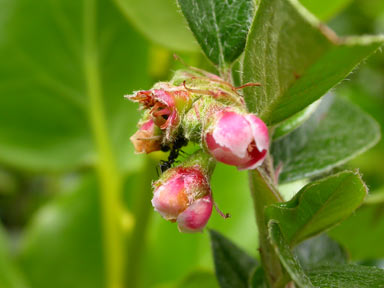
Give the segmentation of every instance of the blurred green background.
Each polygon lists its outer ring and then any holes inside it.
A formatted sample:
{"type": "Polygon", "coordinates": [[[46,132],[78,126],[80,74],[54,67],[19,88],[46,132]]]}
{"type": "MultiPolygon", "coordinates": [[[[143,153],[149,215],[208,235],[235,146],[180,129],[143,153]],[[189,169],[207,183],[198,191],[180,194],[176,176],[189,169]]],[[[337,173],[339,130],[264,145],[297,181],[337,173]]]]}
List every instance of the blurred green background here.
{"type": "MultiPolygon", "coordinates": [[[[157,81],[169,79],[173,71],[183,66],[172,57],[175,52],[189,64],[214,71],[200,50],[173,0],[39,0],[0,0],[0,288],[123,287],[186,287],[183,279],[193,279],[194,275],[210,278],[213,270],[208,234],[180,234],[175,226],[154,213],[150,203],[151,193],[150,182],[154,179],[159,155],[152,157],[134,154],[129,138],[134,133],[139,116],[138,107],[122,97],[135,90],[148,89],[157,81]]],[[[384,258],[384,140],[371,150],[349,163],[347,167],[360,167],[373,196],[348,221],[329,232],[331,236],[346,246],[353,260],[358,261],[384,258]]],[[[253,255],[257,257],[257,233],[245,173],[224,165],[218,165],[212,180],[213,195],[220,208],[233,216],[225,221],[215,212],[207,227],[218,230],[253,255]]],[[[332,1],[302,0],[303,4],[331,26],[339,35],[384,34],[384,2],[380,0],[344,0],[332,1]]],[[[384,128],[384,55],[379,52],[369,59],[333,91],[340,96],[349,98],[374,117],[384,128]]],[[[283,187],[289,194],[296,185],[283,187]]],[[[216,285],[213,279],[209,287],[216,285]]]]}

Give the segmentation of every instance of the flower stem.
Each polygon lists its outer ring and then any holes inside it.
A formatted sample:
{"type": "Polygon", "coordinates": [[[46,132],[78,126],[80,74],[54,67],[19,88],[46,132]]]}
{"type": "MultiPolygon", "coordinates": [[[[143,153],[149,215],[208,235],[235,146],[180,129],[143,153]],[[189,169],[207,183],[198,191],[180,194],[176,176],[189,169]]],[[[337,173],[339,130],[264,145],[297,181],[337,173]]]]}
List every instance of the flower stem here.
{"type": "Polygon", "coordinates": [[[268,164],[270,159],[269,155],[264,165],[259,168],[249,172],[250,188],[254,204],[256,220],[259,233],[259,249],[262,263],[266,277],[271,287],[277,287],[280,280],[283,276],[283,270],[280,261],[268,239],[268,230],[264,215],[264,208],[268,205],[282,201],[282,197],[274,186],[272,179],[273,175],[268,164]]]}
{"type": "Polygon", "coordinates": [[[120,214],[121,208],[119,199],[122,186],[122,176],[117,167],[116,159],[112,149],[108,132],[105,113],[103,107],[102,92],[96,35],[96,21],[97,5],[95,0],[85,0],[84,5],[84,70],[89,106],[89,118],[98,157],[96,169],[100,184],[100,199],[105,263],[106,287],[111,288],[123,288],[122,275],[122,257],[123,253],[122,238],[122,232],[118,224],[118,217],[120,214]]]}

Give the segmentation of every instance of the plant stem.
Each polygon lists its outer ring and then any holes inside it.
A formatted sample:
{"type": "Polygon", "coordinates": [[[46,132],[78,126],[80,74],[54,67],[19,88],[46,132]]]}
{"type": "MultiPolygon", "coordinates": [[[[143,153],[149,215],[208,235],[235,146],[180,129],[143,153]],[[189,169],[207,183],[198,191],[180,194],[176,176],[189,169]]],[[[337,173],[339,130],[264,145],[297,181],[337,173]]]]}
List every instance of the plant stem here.
{"type": "Polygon", "coordinates": [[[100,184],[100,200],[102,219],[103,237],[106,273],[106,287],[111,288],[122,288],[122,257],[123,253],[122,238],[122,232],[118,224],[118,218],[121,208],[119,199],[122,186],[122,177],[118,169],[115,157],[109,140],[105,112],[103,108],[102,92],[96,35],[96,17],[97,9],[95,0],[86,0],[84,3],[84,70],[86,82],[89,105],[89,118],[97,151],[98,155],[98,160],[96,168],[100,184]]]}
{"type": "Polygon", "coordinates": [[[268,165],[270,158],[268,156],[263,166],[249,172],[250,187],[255,209],[256,221],[259,233],[259,249],[262,263],[266,276],[271,287],[277,287],[279,281],[283,276],[283,272],[280,261],[268,239],[268,230],[264,215],[264,208],[270,204],[282,201],[282,197],[274,186],[271,178],[273,173],[268,165]]]}
{"type": "Polygon", "coordinates": [[[149,222],[151,213],[153,210],[151,203],[152,193],[152,186],[151,184],[152,180],[156,178],[155,165],[158,163],[149,157],[146,157],[146,160],[142,175],[141,186],[134,202],[135,211],[134,209],[133,214],[135,220],[135,224],[128,243],[127,253],[128,257],[125,271],[126,272],[125,279],[126,286],[134,288],[139,287],[140,272],[142,256],[146,242],[145,243],[147,229],[149,222]]]}

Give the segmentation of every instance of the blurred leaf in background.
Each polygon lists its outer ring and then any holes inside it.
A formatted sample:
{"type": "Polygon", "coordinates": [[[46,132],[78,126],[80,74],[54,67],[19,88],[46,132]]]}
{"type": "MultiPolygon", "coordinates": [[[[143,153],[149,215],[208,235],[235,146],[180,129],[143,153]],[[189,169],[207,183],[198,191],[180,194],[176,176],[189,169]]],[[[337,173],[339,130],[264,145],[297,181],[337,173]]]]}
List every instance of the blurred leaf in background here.
{"type": "Polygon", "coordinates": [[[195,52],[199,51],[197,43],[187,25],[186,21],[179,10],[176,4],[176,1],[170,0],[114,0],[123,13],[132,24],[139,31],[151,41],[168,49],[179,52],[195,52]]]}
{"type": "Polygon", "coordinates": [[[102,236],[100,222],[100,207],[98,199],[96,178],[92,175],[85,175],[67,190],[61,191],[55,200],[41,208],[33,218],[22,240],[20,254],[18,261],[22,270],[29,281],[31,287],[104,287],[103,282],[105,284],[102,249],[102,236]]]}
{"type": "Polygon", "coordinates": [[[86,16],[86,8],[81,1],[40,1],[38,6],[30,1],[16,0],[18,1],[2,1],[2,15],[7,18],[2,20],[3,31],[0,44],[1,65],[0,108],[0,159],[4,163],[24,169],[39,171],[67,170],[95,163],[97,157],[92,137],[93,128],[89,122],[89,115],[92,105],[87,89],[88,76],[85,67],[86,57],[91,53],[95,53],[100,67],[100,83],[93,83],[100,87],[110,133],[121,167],[125,169],[134,169],[132,148],[129,142],[129,137],[134,130],[137,118],[136,107],[123,99],[122,95],[134,89],[149,87],[147,71],[147,44],[128,25],[118,10],[107,1],[97,2],[97,27],[92,27],[93,31],[87,31],[83,23],[86,16]],[[88,33],[95,33],[97,51],[87,51],[88,33]]]}
{"type": "Polygon", "coordinates": [[[12,259],[10,254],[11,250],[10,240],[6,234],[3,227],[0,226],[0,272],[1,270],[0,277],[0,287],[20,288],[24,288],[28,287],[24,279],[16,267],[12,259]]]}

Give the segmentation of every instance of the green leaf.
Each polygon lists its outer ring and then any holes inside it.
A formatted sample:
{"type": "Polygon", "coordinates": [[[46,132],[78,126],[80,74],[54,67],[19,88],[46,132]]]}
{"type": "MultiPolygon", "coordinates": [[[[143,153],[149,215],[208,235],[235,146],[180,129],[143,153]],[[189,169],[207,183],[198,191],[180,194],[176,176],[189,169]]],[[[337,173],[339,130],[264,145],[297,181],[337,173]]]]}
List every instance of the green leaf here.
{"type": "Polygon", "coordinates": [[[316,287],[333,288],[384,288],[384,270],[378,268],[354,265],[345,265],[337,266],[331,265],[333,266],[326,266],[313,269],[308,271],[308,274],[312,282],[316,287]]]}
{"type": "Polygon", "coordinates": [[[333,99],[327,96],[323,100],[316,112],[300,127],[286,136],[274,142],[271,149],[275,164],[278,165],[282,164],[282,172],[279,178],[280,182],[287,182],[320,174],[342,164],[376,144],[380,138],[380,128],[376,122],[370,116],[354,105],[345,100],[337,98],[333,99]]]}
{"type": "Polygon", "coordinates": [[[215,276],[212,272],[206,271],[195,271],[191,273],[180,282],[180,284],[176,285],[175,288],[217,288],[219,287],[215,276]]]}
{"type": "Polygon", "coordinates": [[[243,287],[248,287],[248,283],[251,273],[255,268],[257,264],[256,260],[251,257],[223,236],[214,230],[210,230],[211,241],[215,266],[216,275],[219,283],[222,288],[243,287]]]}
{"type": "Polygon", "coordinates": [[[266,208],[265,213],[268,218],[277,220],[285,237],[290,245],[296,244],[333,226],[351,215],[362,203],[367,193],[367,189],[358,172],[345,171],[309,184],[303,187],[289,202],[272,204],[266,208]]]}
{"type": "Polygon", "coordinates": [[[191,32],[187,27],[187,24],[183,16],[178,10],[176,3],[176,0],[114,0],[114,1],[126,16],[131,23],[144,35],[150,40],[157,44],[170,49],[170,50],[194,52],[200,50],[191,32]]]}
{"type": "Polygon", "coordinates": [[[383,243],[384,235],[384,205],[365,205],[356,211],[356,213],[348,219],[336,227],[329,231],[329,235],[345,247],[353,260],[360,260],[384,258],[384,247],[383,243]]]}
{"type": "Polygon", "coordinates": [[[269,230],[269,234],[270,240],[274,247],[276,252],[280,258],[281,262],[294,282],[300,287],[305,288],[309,288],[313,287],[311,282],[305,273],[298,260],[292,253],[288,244],[285,239],[280,227],[279,223],[272,220],[268,224],[269,230]]]}
{"type": "Polygon", "coordinates": [[[321,102],[322,101],[318,100],[307,107],[301,111],[297,113],[281,123],[281,124],[277,126],[273,133],[273,140],[275,141],[286,135],[290,133],[299,127],[308,120],[311,115],[316,111],[318,107],[321,102]]]}
{"type": "Polygon", "coordinates": [[[321,235],[307,240],[301,243],[294,248],[294,253],[298,258],[302,266],[306,269],[322,266],[329,265],[337,265],[346,264],[348,259],[347,253],[343,247],[339,244],[330,238],[325,234],[321,234],[321,235]]]}
{"type": "Polygon", "coordinates": [[[298,112],[318,99],[347,76],[359,62],[371,54],[383,44],[384,38],[377,36],[354,37],[343,39],[338,38],[307,11],[295,0],[262,0],[258,9],[249,34],[244,56],[243,75],[243,82],[260,82],[262,87],[249,87],[244,89],[244,95],[249,110],[256,113],[270,125],[283,121],[298,112]]]}
{"type": "Polygon", "coordinates": [[[129,136],[133,134],[138,116],[136,105],[130,103],[122,97],[136,88],[149,86],[147,71],[147,44],[128,25],[122,14],[107,0],[89,0],[93,9],[86,9],[83,1],[69,0],[61,0],[57,1],[41,0],[37,6],[26,0],[5,0],[0,2],[0,10],[7,16],[1,26],[0,57],[0,162],[24,169],[51,171],[72,169],[81,166],[93,164],[97,161],[93,140],[96,127],[90,127],[92,103],[89,88],[97,90],[100,94],[102,111],[97,111],[97,119],[108,127],[109,138],[118,157],[121,168],[132,169],[139,158],[133,155],[133,149],[129,142],[129,136]],[[95,61],[92,71],[84,68],[89,55],[95,61]],[[84,25],[93,20],[95,25],[84,25]],[[90,40],[94,35],[95,41],[90,40]]]}
{"type": "Polygon", "coordinates": [[[384,259],[368,259],[370,260],[359,261],[359,265],[367,266],[371,266],[376,267],[382,269],[384,269],[384,259]]]}
{"type": "Polygon", "coordinates": [[[271,220],[268,225],[269,227],[270,239],[276,250],[282,263],[291,277],[299,287],[307,288],[311,287],[328,288],[363,288],[384,287],[384,270],[378,268],[353,265],[342,265],[320,266],[304,271],[295,255],[291,252],[288,244],[285,239],[278,222],[271,220]]]}
{"type": "Polygon", "coordinates": [[[214,63],[222,67],[226,64],[231,64],[243,52],[250,24],[252,20],[254,9],[254,0],[234,0],[230,1],[214,0],[177,0],[183,13],[186,18],[191,29],[207,57],[214,63]]]}
{"type": "Polygon", "coordinates": [[[304,6],[312,13],[318,18],[322,20],[328,20],[334,16],[349,4],[353,1],[351,0],[324,0],[320,1],[312,0],[300,0],[301,4],[304,6]]]}
{"type": "Polygon", "coordinates": [[[265,278],[265,273],[262,267],[260,265],[255,271],[251,277],[250,282],[250,287],[255,288],[269,288],[269,285],[265,278]]]}
{"type": "Polygon", "coordinates": [[[103,266],[104,264],[100,223],[99,198],[96,177],[87,176],[75,187],[63,192],[57,199],[43,207],[32,220],[22,241],[19,263],[22,271],[29,281],[31,287],[46,288],[66,288],[70,287],[77,288],[91,287],[96,288],[103,288],[105,283],[103,266]]]}
{"type": "Polygon", "coordinates": [[[0,287],[5,288],[26,288],[28,287],[25,282],[17,268],[14,262],[11,258],[9,251],[10,249],[6,233],[6,232],[0,225],[0,272],[1,270],[0,277],[0,287]]]}

